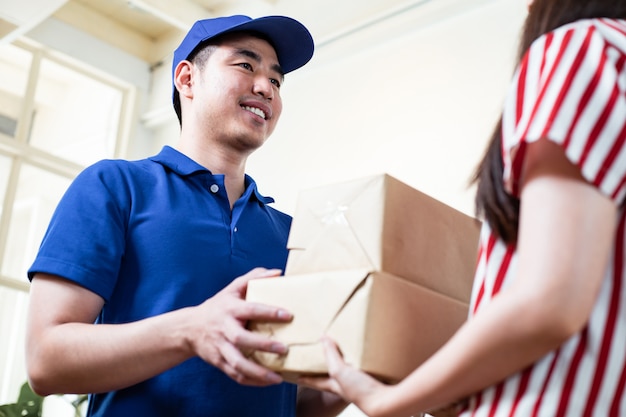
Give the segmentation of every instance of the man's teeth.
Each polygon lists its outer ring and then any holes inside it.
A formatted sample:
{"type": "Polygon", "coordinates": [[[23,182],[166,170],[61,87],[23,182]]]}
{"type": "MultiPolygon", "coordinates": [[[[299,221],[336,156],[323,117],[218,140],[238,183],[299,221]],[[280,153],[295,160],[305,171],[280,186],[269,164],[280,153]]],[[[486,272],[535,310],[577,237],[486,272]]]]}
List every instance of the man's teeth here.
{"type": "Polygon", "coordinates": [[[242,106],[245,110],[249,111],[263,118],[264,119],[266,118],[265,114],[261,109],[253,107],[247,106],[242,106]]]}

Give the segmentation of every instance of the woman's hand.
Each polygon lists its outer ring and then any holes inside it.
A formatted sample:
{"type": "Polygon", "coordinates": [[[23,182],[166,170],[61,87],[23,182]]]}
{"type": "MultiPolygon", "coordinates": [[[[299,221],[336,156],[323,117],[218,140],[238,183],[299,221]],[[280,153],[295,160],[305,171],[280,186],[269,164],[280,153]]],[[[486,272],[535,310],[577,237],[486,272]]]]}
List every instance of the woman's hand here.
{"type": "Polygon", "coordinates": [[[367,374],[345,363],[337,345],[329,337],[324,337],[322,341],[324,345],[329,372],[328,377],[307,376],[298,378],[298,383],[315,389],[332,392],[342,397],[349,402],[354,403],[357,407],[370,416],[378,416],[376,408],[381,402],[381,396],[390,388],[367,374]]]}

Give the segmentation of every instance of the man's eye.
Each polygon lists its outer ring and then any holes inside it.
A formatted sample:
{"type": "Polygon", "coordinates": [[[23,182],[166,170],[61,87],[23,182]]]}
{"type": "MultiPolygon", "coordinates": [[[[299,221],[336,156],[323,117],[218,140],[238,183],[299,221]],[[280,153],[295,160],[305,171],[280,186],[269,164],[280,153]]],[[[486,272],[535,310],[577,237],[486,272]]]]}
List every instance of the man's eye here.
{"type": "Polygon", "coordinates": [[[280,88],[281,84],[281,82],[279,80],[275,79],[270,79],[270,82],[274,84],[277,88],[280,88]]]}
{"type": "Polygon", "coordinates": [[[248,63],[241,63],[238,65],[245,69],[250,70],[252,70],[252,65],[251,65],[248,63]]]}

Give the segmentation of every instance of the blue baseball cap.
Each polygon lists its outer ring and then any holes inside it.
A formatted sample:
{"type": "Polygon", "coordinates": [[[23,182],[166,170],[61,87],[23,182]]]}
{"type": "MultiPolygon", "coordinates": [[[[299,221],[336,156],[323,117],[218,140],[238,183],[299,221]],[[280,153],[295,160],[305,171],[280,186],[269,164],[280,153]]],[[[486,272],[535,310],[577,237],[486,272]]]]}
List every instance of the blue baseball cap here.
{"type": "MultiPolygon", "coordinates": [[[[174,53],[172,68],[172,83],[177,65],[183,60],[187,59],[195,52],[199,45],[219,35],[233,32],[248,31],[260,33],[268,39],[274,48],[280,65],[285,74],[303,66],[312,58],[314,50],[314,43],[311,35],[307,28],[299,22],[291,18],[283,16],[269,16],[253,19],[244,15],[234,15],[232,16],[207,19],[196,21],[174,53]]],[[[173,85],[173,100],[176,108],[177,94],[177,88],[173,85]]]]}

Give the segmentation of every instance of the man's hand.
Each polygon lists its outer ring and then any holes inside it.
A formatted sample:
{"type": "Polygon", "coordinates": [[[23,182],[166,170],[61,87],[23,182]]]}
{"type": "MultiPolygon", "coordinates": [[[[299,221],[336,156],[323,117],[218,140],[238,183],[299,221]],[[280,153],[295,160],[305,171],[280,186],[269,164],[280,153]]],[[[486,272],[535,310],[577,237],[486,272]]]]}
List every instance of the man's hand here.
{"type": "Polygon", "coordinates": [[[280,276],[281,270],[257,268],[235,280],[216,295],[195,308],[196,320],[194,326],[194,333],[189,338],[193,351],[204,360],[219,368],[234,380],[244,385],[264,386],[282,382],[281,376],[259,365],[246,357],[243,352],[258,350],[280,354],[285,354],[288,348],[283,344],[247,330],[245,326],[248,320],[287,322],[292,319],[292,314],[280,308],[245,301],[247,285],[251,279],[274,277],[280,276]]]}
{"type": "Polygon", "coordinates": [[[258,268],[240,277],[217,294],[200,305],[177,310],[133,322],[120,324],[93,324],[105,303],[100,296],[64,278],[46,274],[37,274],[31,286],[26,352],[31,386],[42,396],[62,392],[87,393],[118,390],[146,380],[175,366],[196,355],[219,368],[236,381],[248,385],[265,386],[283,381],[279,375],[247,359],[242,352],[258,350],[284,354],[288,347],[245,329],[247,320],[287,322],[293,318],[291,314],[276,307],[246,302],[245,297],[248,280],[279,276],[281,271],[258,268]]]}

